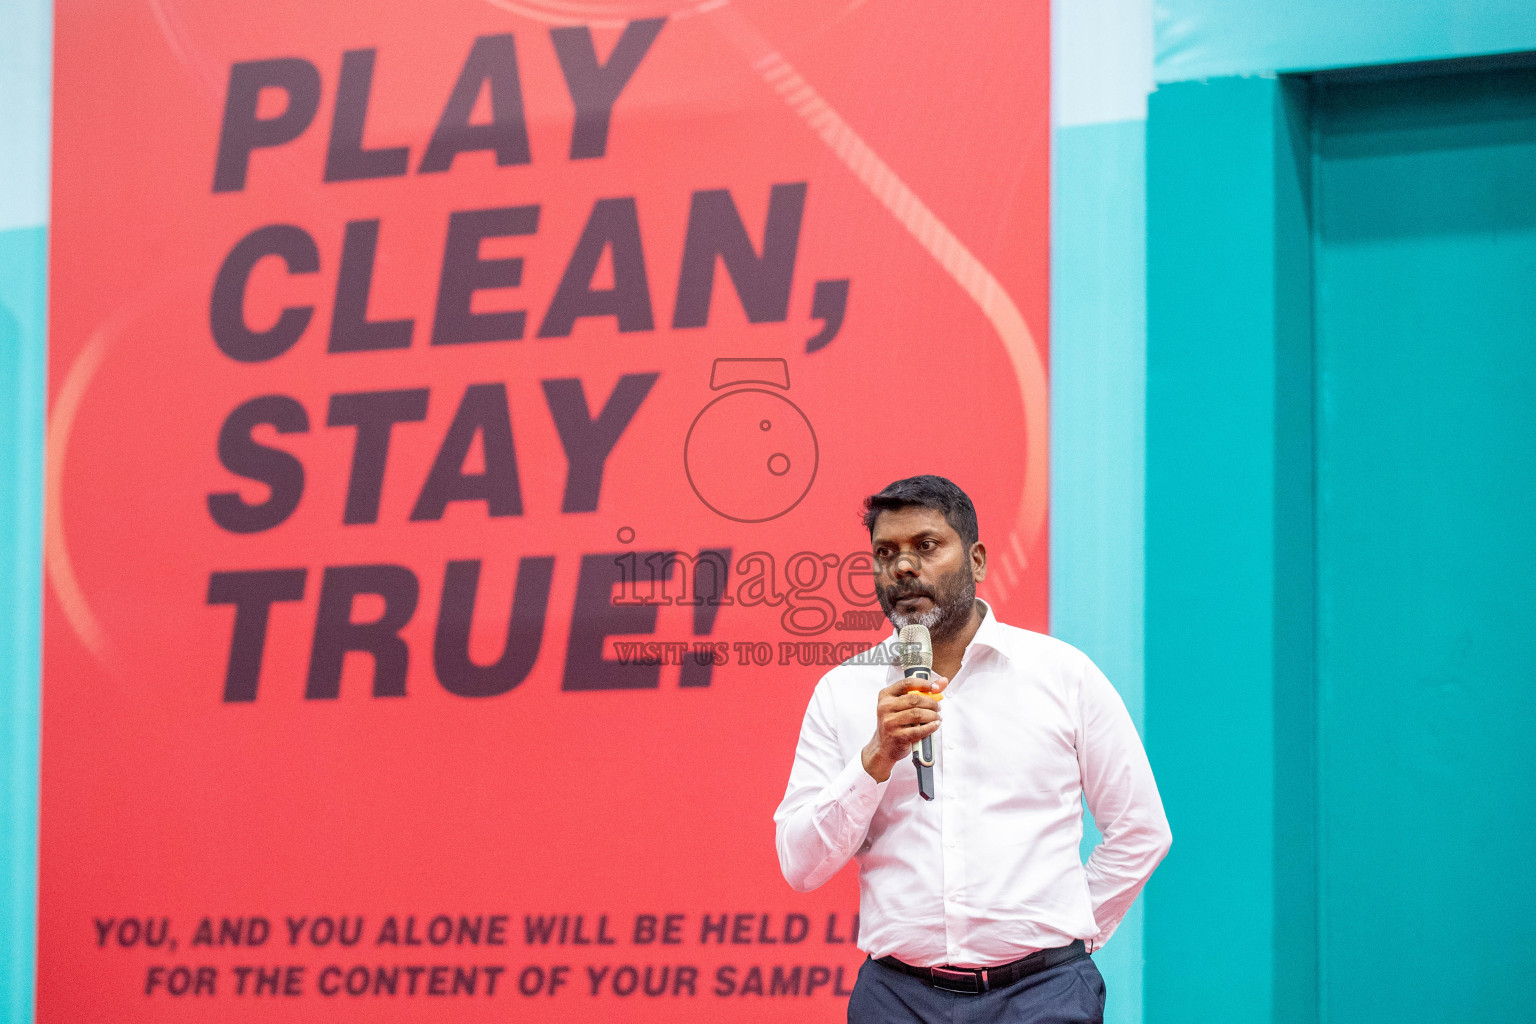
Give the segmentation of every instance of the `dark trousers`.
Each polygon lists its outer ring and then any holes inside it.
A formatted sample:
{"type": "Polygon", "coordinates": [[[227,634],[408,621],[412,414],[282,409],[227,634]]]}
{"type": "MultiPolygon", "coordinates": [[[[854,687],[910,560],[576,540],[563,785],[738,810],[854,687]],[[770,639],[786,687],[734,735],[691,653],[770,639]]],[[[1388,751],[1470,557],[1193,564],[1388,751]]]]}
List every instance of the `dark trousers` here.
{"type": "Polygon", "coordinates": [[[1090,956],[1086,955],[1024,978],[1010,986],[977,995],[954,993],[930,987],[920,980],[867,959],[861,967],[848,1007],[848,1024],[891,1024],[895,1022],[918,1022],[928,1024],[1102,1024],[1105,995],[1104,982],[1090,956]]]}

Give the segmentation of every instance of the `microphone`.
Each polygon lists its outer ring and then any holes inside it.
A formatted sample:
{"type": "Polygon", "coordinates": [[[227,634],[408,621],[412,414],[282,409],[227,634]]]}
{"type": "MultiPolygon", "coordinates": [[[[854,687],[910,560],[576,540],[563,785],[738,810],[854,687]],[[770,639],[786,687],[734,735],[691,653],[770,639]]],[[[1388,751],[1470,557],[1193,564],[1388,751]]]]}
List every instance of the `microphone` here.
{"type": "MultiPolygon", "coordinates": [[[[932,678],[933,651],[929,629],[920,623],[901,627],[898,634],[897,653],[906,679],[922,683],[932,678]]],[[[935,789],[933,767],[935,760],[932,734],[923,738],[912,749],[912,759],[916,768],[920,794],[923,799],[931,801],[935,798],[935,789]]],[[[922,690],[921,686],[913,686],[912,690],[922,690]]]]}

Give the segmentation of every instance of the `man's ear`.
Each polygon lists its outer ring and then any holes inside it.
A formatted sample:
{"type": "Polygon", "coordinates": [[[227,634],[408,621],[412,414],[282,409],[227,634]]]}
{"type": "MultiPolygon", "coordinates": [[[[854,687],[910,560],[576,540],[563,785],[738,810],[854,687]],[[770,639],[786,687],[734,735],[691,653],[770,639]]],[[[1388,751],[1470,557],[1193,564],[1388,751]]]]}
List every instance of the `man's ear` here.
{"type": "Polygon", "coordinates": [[[974,580],[979,582],[985,579],[987,572],[987,558],[985,545],[978,541],[971,546],[969,554],[974,580]]]}

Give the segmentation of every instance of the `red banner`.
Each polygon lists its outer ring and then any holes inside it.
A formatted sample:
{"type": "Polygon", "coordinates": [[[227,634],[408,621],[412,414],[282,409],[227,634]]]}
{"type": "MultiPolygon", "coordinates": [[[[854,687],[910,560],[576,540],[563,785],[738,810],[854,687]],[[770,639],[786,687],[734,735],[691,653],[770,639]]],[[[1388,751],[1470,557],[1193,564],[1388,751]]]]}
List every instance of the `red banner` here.
{"type": "Polygon", "coordinates": [[[776,867],[771,814],[782,793],[805,700],[822,672],[886,635],[872,591],[859,501],[894,478],[928,471],[950,476],[974,497],[993,566],[983,591],[1004,620],[1043,630],[1047,593],[1048,29],[1046,4],[944,8],[905,2],[465,0],[433,5],[60,0],[57,6],[38,1016],[47,1020],[502,1019],[509,1011],[541,1019],[840,1019],[856,967],[857,890],[850,872],[811,895],[790,892],[776,867]]]}

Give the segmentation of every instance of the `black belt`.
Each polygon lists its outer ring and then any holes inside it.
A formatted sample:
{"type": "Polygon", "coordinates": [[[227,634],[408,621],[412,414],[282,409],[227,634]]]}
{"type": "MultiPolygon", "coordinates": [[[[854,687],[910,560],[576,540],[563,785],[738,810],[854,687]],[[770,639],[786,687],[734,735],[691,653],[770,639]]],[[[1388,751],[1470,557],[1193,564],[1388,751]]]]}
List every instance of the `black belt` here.
{"type": "Polygon", "coordinates": [[[879,958],[876,963],[916,978],[937,989],[964,994],[978,994],[1005,987],[1033,974],[1055,967],[1087,955],[1083,940],[1079,939],[1066,946],[1039,950],[1014,962],[987,968],[964,968],[947,966],[921,967],[910,965],[891,956],[879,958]]]}

